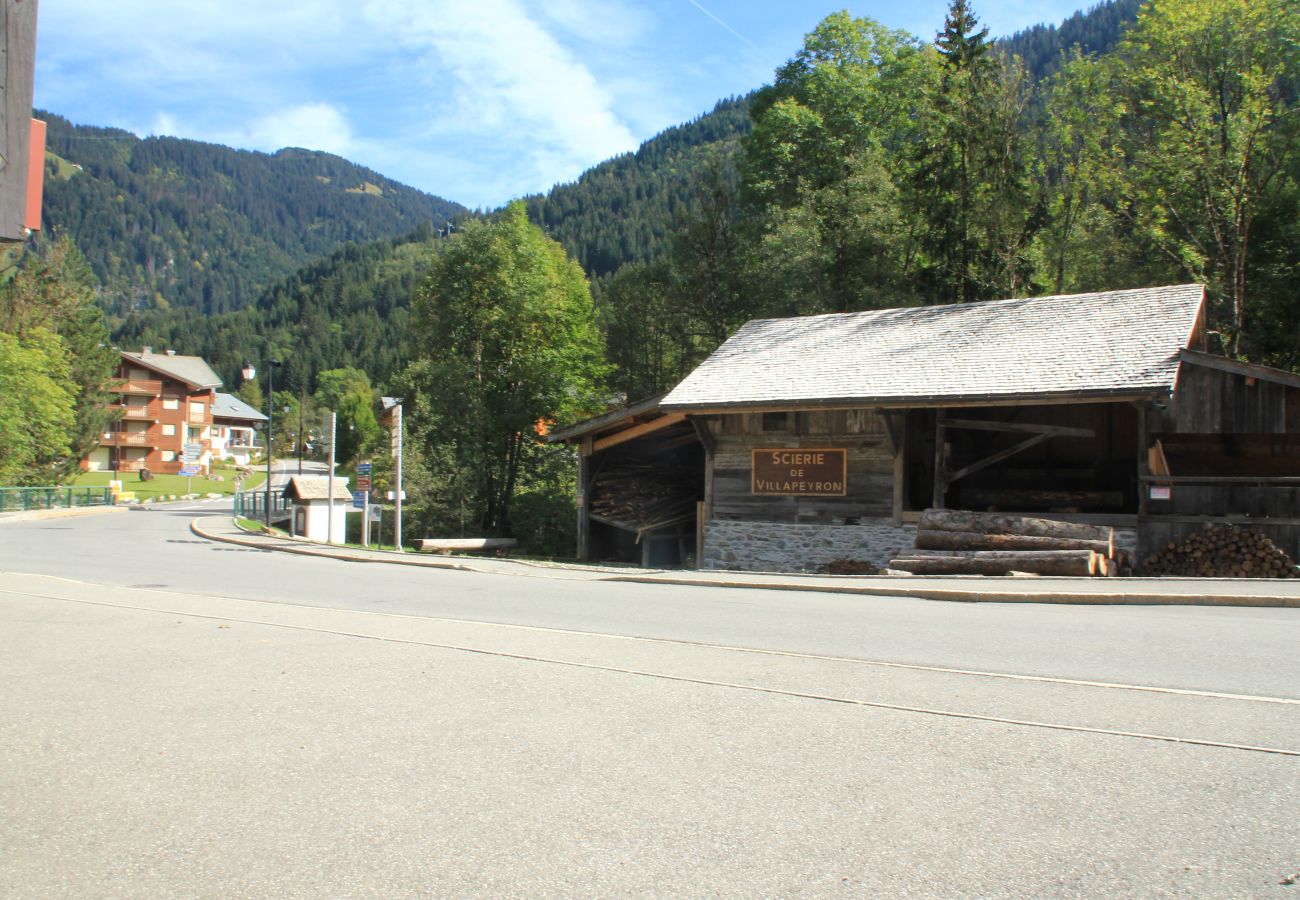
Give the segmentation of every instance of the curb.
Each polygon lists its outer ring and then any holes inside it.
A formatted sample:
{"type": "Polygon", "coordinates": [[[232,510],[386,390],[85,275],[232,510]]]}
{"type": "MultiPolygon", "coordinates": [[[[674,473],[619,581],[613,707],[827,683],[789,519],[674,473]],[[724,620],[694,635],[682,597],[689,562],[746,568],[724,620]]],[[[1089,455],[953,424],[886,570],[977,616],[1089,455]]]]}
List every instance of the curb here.
{"type": "Polygon", "coordinates": [[[268,545],[264,539],[255,538],[243,539],[228,535],[218,535],[203,530],[199,525],[199,519],[192,519],[190,525],[191,532],[197,536],[212,541],[260,549],[270,552],[282,552],[319,558],[329,558],[352,562],[402,565],[462,571],[479,571],[464,565],[424,558],[404,558],[396,555],[391,559],[366,556],[340,551],[331,551],[326,548],[330,545],[308,543],[298,546],[282,544],[268,545]]]}
{"type": "Polygon", "coordinates": [[[21,511],[10,513],[0,513],[0,523],[78,517],[94,515],[123,513],[128,511],[131,507],[123,506],[89,506],[84,507],[21,511]]]}
{"type": "Polygon", "coordinates": [[[616,582],[733,588],[747,588],[784,591],[830,593],[890,597],[903,597],[950,602],[985,603],[1031,603],[1087,605],[1185,605],[1280,608],[1300,608],[1300,597],[1245,595],[1102,593],[1080,593],[1060,592],[1031,594],[1022,592],[972,591],[907,586],[887,587],[848,585],[814,585],[784,582],[758,583],[643,576],[616,576],[602,580],[616,582]]]}
{"type": "MultiPolygon", "coordinates": [[[[719,578],[701,579],[676,578],[669,575],[611,575],[590,580],[603,582],[844,594],[852,595],[912,598],[948,602],[985,603],[1024,603],[1090,605],[1176,605],[1277,608],[1300,608],[1300,596],[1197,594],[1149,594],[1130,592],[1090,593],[1068,592],[1029,593],[1024,591],[966,590],[926,587],[922,584],[880,586],[818,583],[811,584],[783,581],[762,582],[734,581],[719,578]]],[[[282,543],[270,544],[265,536],[238,537],[211,533],[201,528],[197,517],[190,522],[190,531],[203,539],[276,552],[370,564],[387,564],[497,575],[469,565],[395,553],[383,558],[329,549],[330,545],[309,543],[298,546],[282,543]]]]}

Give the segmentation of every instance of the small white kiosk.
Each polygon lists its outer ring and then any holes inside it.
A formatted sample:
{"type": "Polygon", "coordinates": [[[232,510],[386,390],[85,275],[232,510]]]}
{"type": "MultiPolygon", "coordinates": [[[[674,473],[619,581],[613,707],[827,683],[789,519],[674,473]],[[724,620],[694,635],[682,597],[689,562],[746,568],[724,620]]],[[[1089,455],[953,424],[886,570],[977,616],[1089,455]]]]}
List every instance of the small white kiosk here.
{"type": "Polygon", "coordinates": [[[328,476],[292,476],[282,495],[292,503],[291,534],[311,540],[334,543],[343,543],[346,535],[346,516],[351,508],[351,495],[346,478],[334,477],[332,516],[330,506],[330,486],[328,476]]]}

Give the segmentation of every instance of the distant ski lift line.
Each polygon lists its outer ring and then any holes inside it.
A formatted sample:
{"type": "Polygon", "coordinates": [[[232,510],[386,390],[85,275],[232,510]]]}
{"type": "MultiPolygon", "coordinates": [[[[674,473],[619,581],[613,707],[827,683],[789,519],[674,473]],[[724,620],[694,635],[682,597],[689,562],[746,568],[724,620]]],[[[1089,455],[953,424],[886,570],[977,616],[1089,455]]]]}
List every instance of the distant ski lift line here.
{"type": "Polygon", "coordinates": [[[687,2],[727,31],[739,40],[761,55],[765,52],[750,40],[741,34],[716,15],[695,0],[687,0],[687,2]]]}

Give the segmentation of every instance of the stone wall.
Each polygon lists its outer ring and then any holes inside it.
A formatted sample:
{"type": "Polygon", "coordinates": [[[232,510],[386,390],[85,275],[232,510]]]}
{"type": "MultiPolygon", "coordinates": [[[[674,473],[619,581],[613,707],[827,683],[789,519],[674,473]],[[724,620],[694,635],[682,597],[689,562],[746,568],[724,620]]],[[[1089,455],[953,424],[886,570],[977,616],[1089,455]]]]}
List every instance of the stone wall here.
{"type": "MultiPolygon", "coordinates": [[[[860,524],[837,524],[829,525],[713,520],[705,524],[702,569],[777,572],[814,572],[831,560],[844,559],[864,562],[884,568],[890,559],[914,547],[916,526],[907,524],[895,526],[890,519],[863,519],[860,524]]],[[[1133,528],[1117,528],[1116,546],[1132,551],[1136,549],[1137,535],[1133,528]]]]}
{"type": "Polygon", "coordinates": [[[862,519],[860,524],[805,524],[714,520],[706,523],[701,568],[741,571],[814,572],[833,559],[849,559],[883,567],[902,550],[912,548],[915,537],[915,525],[897,526],[886,519],[862,519]]]}

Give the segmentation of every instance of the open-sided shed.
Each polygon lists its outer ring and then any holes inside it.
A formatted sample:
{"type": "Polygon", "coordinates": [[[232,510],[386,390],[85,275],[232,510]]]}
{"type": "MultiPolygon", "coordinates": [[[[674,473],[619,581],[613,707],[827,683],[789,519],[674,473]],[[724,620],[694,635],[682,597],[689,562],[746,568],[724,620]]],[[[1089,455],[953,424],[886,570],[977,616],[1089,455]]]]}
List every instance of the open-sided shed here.
{"type": "MultiPolygon", "coordinates": [[[[1204,290],[1195,285],[754,321],[744,326],[667,395],[555,433],[583,447],[584,474],[579,487],[580,527],[591,527],[593,475],[610,462],[597,454],[619,445],[652,475],[667,472],[687,483],[690,466],[699,464],[696,556],[703,567],[813,571],[834,558],[881,564],[912,541],[913,523],[929,507],[1024,513],[1115,526],[1125,541],[1136,543],[1139,525],[1160,515],[1200,516],[1197,498],[1175,482],[1194,433],[1250,435],[1251,460],[1270,458],[1274,479],[1300,475],[1281,435],[1300,429],[1285,373],[1254,367],[1245,375],[1230,362],[1204,353],[1204,290]],[[1256,418],[1238,423],[1230,412],[1254,396],[1256,418]],[[692,451],[671,460],[645,438],[692,451]],[[1200,411],[1214,391],[1220,405],[1214,417],[1200,411]],[[1161,507],[1168,490],[1191,506],[1161,507]],[[1253,377],[1256,394],[1236,394],[1253,377]],[[1224,377],[1242,379],[1242,386],[1223,387],[1224,377]]],[[[1294,496],[1274,495],[1272,514],[1294,510],[1294,496]]],[[[1241,441],[1223,439],[1212,469],[1241,441]]],[[[1245,485],[1236,485],[1233,504],[1250,506],[1245,485]]],[[[1233,473],[1258,478],[1265,473],[1253,462],[1233,473]]],[[[614,482],[595,495],[618,498],[621,486],[614,482]]]]}

